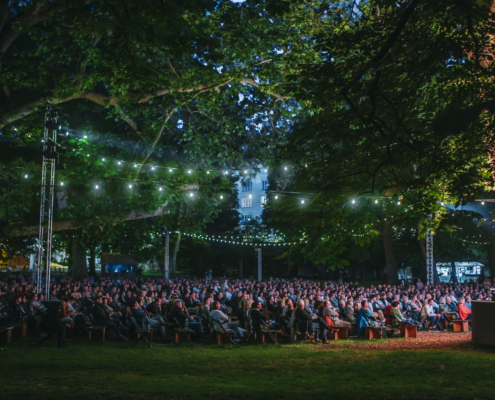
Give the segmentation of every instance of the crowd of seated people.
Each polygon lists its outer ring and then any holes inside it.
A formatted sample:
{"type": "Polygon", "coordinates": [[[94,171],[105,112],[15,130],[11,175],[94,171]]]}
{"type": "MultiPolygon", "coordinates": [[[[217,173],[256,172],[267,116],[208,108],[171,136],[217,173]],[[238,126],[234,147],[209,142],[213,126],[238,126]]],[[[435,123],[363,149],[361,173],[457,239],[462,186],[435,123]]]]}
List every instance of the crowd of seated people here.
{"type": "MultiPolygon", "coordinates": [[[[54,279],[51,283],[49,300],[60,300],[59,319],[65,327],[76,335],[84,334],[89,326],[106,326],[109,337],[126,342],[133,334],[133,323],[153,329],[162,342],[167,342],[174,328],[187,328],[192,330],[192,340],[201,341],[210,330],[210,317],[235,334],[235,341],[247,340],[251,332],[267,326],[271,329],[279,330],[296,324],[299,331],[307,333],[316,341],[327,342],[327,334],[334,327],[356,327],[356,336],[363,336],[365,327],[378,320],[396,326],[407,323],[427,326],[430,331],[444,330],[452,319],[471,319],[471,300],[491,300],[490,289],[492,282],[487,279],[481,284],[474,282],[425,286],[420,280],[415,284],[403,281],[396,285],[383,285],[365,287],[357,283],[319,282],[300,279],[271,279],[261,282],[251,279],[233,279],[155,278],[117,279],[108,277],[77,279],[66,277],[54,279]]],[[[22,320],[28,322],[36,334],[44,311],[44,295],[36,293],[36,286],[30,279],[12,275],[0,281],[0,312],[9,322],[22,320]]],[[[44,283],[41,292],[46,292],[44,283]]]]}

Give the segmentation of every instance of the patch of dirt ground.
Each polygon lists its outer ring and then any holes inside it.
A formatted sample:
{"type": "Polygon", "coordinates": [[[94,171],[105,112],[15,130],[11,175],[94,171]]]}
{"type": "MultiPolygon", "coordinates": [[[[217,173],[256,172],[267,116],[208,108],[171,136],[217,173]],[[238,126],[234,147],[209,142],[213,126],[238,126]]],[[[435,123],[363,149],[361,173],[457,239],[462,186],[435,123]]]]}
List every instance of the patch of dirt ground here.
{"type": "Polygon", "coordinates": [[[322,350],[348,348],[366,349],[371,350],[375,349],[380,350],[424,350],[447,349],[451,350],[472,349],[476,348],[472,341],[472,336],[471,332],[454,333],[452,332],[417,332],[417,338],[399,339],[392,338],[386,342],[378,342],[371,340],[356,340],[352,343],[340,344],[334,344],[330,341],[329,344],[316,346],[322,350]]]}

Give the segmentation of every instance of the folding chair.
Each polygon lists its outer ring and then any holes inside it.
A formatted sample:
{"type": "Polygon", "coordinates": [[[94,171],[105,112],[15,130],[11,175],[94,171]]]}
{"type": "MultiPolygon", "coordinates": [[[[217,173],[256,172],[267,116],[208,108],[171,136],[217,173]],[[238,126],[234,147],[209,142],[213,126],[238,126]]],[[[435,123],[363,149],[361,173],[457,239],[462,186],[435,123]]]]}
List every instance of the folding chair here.
{"type": "Polygon", "coordinates": [[[134,342],[134,346],[135,346],[140,342],[138,341],[143,341],[150,349],[152,348],[153,336],[153,329],[148,327],[142,328],[139,326],[135,318],[136,317],[131,316],[129,319],[136,335],[136,338],[134,342]],[[148,341],[147,337],[149,334],[150,340],[148,341]]]}
{"type": "Polygon", "coordinates": [[[235,333],[232,329],[227,329],[223,326],[221,322],[211,317],[209,319],[210,323],[214,330],[217,336],[217,341],[219,345],[221,345],[222,349],[227,342],[229,345],[229,349],[233,347],[237,348],[241,347],[232,339],[235,333]]]}
{"type": "Polygon", "coordinates": [[[308,328],[309,321],[306,321],[306,330],[302,331],[300,329],[300,321],[294,317],[293,326],[295,340],[304,341],[308,340],[308,339],[316,345],[316,340],[311,338],[309,334],[308,335],[309,326],[308,328]],[[302,339],[298,339],[299,334],[300,335],[304,335],[302,339]]]}
{"type": "Polygon", "coordinates": [[[274,344],[277,344],[280,348],[281,346],[279,342],[278,343],[277,337],[276,335],[278,331],[276,330],[271,330],[270,327],[270,322],[268,321],[266,325],[262,325],[260,326],[261,330],[261,334],[268,334],[274,344]]]}
{"type": "Polygon", "coordinates": [[[179,323],[175,317],[173,317],[175,323],[177,327],[175,329],[174,327],[175,335],[175,346],[179,346],[183,338],[185,340],[184,341],[189,343],[193,348],[195,344],[191,343],[190,334],[195,332],[192,329],[188,328],[181,328],[179,323]]]}
{"type": "Polygon", "coordinates": [[[397,320],[396,316],[390,313],[388,315],[392,322],[390,325],[386,325],[387,331],[388,329],[388,334],[390,337],[394,335],[395,334],[399,334],[400,336],[400,325],[394,326],[394,321],[398,321],[397,320]]]}

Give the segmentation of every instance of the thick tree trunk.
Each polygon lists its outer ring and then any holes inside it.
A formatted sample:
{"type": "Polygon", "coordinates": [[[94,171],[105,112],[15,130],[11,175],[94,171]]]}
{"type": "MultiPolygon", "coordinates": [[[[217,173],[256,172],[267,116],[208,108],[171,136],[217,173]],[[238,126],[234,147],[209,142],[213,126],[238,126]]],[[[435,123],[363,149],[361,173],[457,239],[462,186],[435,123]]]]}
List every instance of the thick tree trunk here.
{"type": "Polygon", "coordinates": [[[177,252],[178,254],[181,238],[181,232],[178,232],[173,254],[171,266],[171,273],[176,273],[176,268],[177,252]]]}
{"type": "MultiPolygon", "coordinates": [[[[103,219],[92,218],[85,220],[73,220],[53,221],[53,232],[68,230],[73,230],[88,226],[89,225],[100,225],[103,219]]],[[[32,235],[37,235],[39,232],[39,225],[29,225],[27,226],[12,226],[2,227],[0,230],[0,238],[9,237],[18,237],[32,235]]],[[[166,203],[151,213],[145,213],[141,211],[130,211],[114,218],[114,224],[125,221],[148,218],[164,215],[170,213],[163,208],[168,204],[166,203]]]]}
{"type": "Polygon", "coordinates": [[[390,221],[384,221],[383,226],[382,234],[383,238],[385,258],[386,265],[387,283],[390,284],[396,284],[398,280],[397,270],[397,266],[394,248],[392,226],[390,221]]]}
{"type": "Polygon", "coordinates": [[[96,260],[96,248],[93,244],[91,247],[90,245],[90,251],[89,270],[89,274],[92,276],[96,276],[96,264],[95,266],[96,260]]]}
{"type": "Polygon", "coordinates": [[[72,274],[73,277],[80,278],[86,277],[88,273],[87,269],[86,256],[86,248],[84,244],[76,241],[73,245],[72,251],[73,255],[72,274]]]}

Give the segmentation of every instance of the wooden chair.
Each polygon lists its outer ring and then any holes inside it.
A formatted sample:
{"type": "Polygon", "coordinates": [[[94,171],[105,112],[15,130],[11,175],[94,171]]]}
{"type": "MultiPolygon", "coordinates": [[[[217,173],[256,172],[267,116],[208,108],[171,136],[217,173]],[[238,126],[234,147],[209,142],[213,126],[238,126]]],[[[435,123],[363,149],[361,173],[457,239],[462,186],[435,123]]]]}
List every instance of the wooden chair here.
{"type": "Polygon", "coordinates": [[[88,340],[91,340],[94,335],[92,334],[97,332],[100,334],[98,335],[100,338],[100,343],[104,344],[106,333],[106,326],[92,326],[87,328],[88,332],[88,340]]]}
{"type": "Polygon", "coordinates": [[[270,329],[270,322],[266,322],[268,323],[265,325],[261,325],[261,329],[259,332],[259,339],[260,343],[264,344],[271,343],[275,344],[281,347],[281,346],[277,339],[277,335],[278,331],[270,329]]]}
{"type": "Polygon", "coordinates": [[[11,326],[5,326],[0,328],[0,334],[5,334],[5,339],[7,344],[10,344],[11,342],[12,332],[14,328],[11,326]]]}
{"type": "Polygon", "coordinates": [[[211,317],[210,316],[209,320],[212,327],[216,336],[218,345],[221,345],[223,348],[225,344],[229,344],[229,349],[233,347],[237,348],[241,347],[232,339],[235,333],[232,329],[227,329],[223,326],[221,322],[211,317]]]}
{"type": "Polygon", "coordinates": [[[349,328],[344,326],[333,326],[332,328],[332,332],[336,332],[332,335],[334,335],[334,340],[348,340],[349,336],[349,328]]]}
{"type": "Polygon", "coordinates": [[[407,338],[416,338],[417,336],[417,325],[400,325],[400,337],[407,338]]]}
{"type": "Polygon", "coordinates": [[[188,343],[193,347],[195,346],[194,345],[191,341],[190,337],[191,333],[195,333],[192,329],[188,328],[181,328],[176,318],[173,318],[175,322],[176,326],[174,329],[175,333],[175,346],[179,346],[182,341],[188,343]]]}
{"type": "Polygon", "coordinates": [[[143,341],[150,349],[152,348],[153,338],[153,329],[149,327],[145,327],[141,328],[137,322],[135,318],[136,317],[131,316],[130,318],[131,326],[133,327],[134,333],[136,336],[134,343],[134,347],[135,346],[141,341],[143,341]]]}
{"type": "Polygon", "coordinates": [[[469,321],[467,320],[459,320],[461,319],[452,321],[453,328],[453,332],[468,332],[469,330],[469,321]]]}

